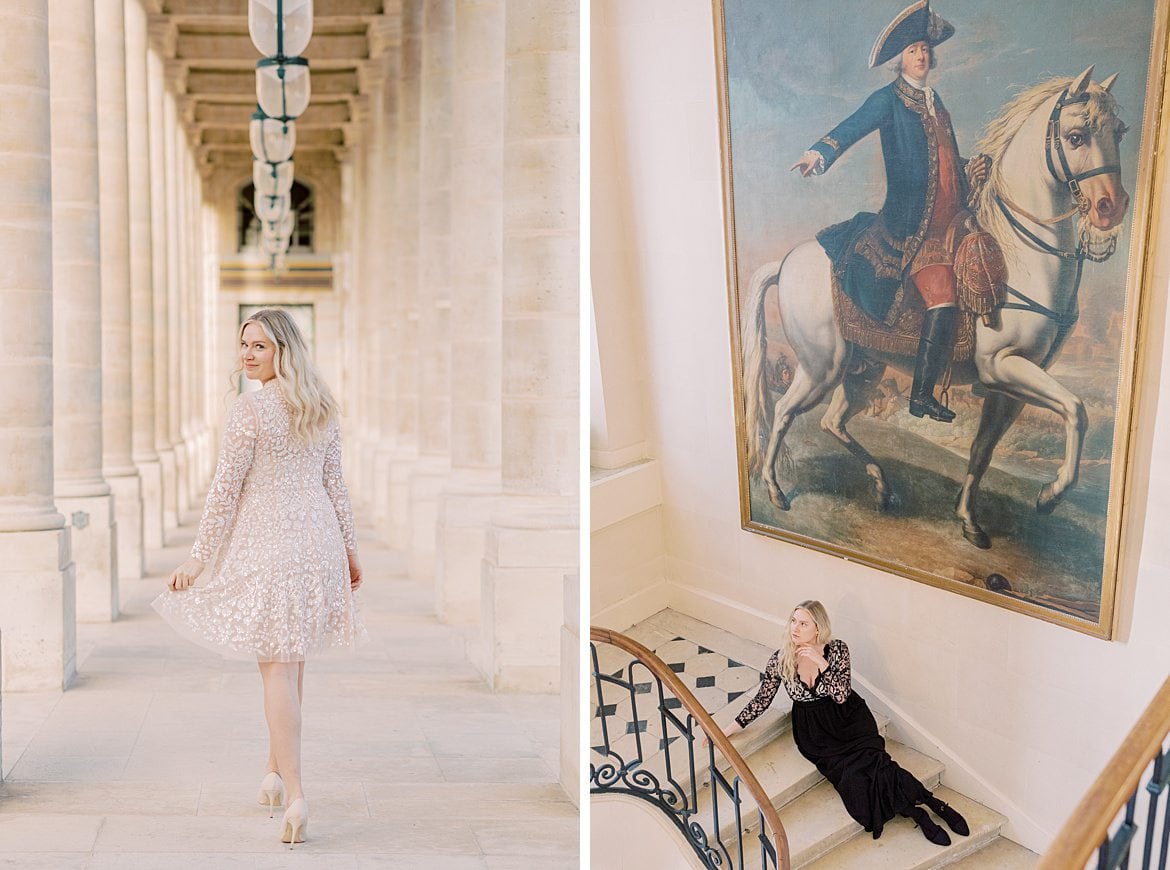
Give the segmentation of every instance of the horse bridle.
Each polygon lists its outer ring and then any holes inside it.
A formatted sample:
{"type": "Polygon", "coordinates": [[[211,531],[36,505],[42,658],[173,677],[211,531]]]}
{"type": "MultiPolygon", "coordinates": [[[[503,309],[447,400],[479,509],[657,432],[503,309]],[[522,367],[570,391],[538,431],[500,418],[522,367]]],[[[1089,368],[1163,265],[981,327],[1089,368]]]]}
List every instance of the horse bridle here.
{"type": "MultiPolygon", "coordinates": [[[[1049,221],[1033,218],[1037,223],[1052,224],[1077,214],[1087,213],[1091,205],[1081,189],[1080,182],[1098,175],[1121,172],[1120,164],[1107,164],[1079,173],[1073,174],[1064,151],[1060,120],[1062,111],[1066,106],[1087,103],[1090,98],[1087,91],[1070,97],[1067,86],[1056,101],[1046,125],[1045,140],[1045,153],[1046,163],[1051,176],[1057,183],[1067,185],[1077,204],[1076,208],[1049,221]],[[1053,158],[1054,152],[1061,168],[1059,172],[1053,158]]],[[[1068,260],[1101,262],[1109,258],[1115,251],[1115,240],[1111,240],[1108,248],[1103,254],[1095,254],[1087,249],[1083,241],[1079,240],[1075,249],[1070,251],[1055,247],[1038,236],[1024,225],[1016,216],[1013,210],[1023,212],[1019,207],[1008,203],[998,192],[994,200],[1011,227],[1044,252],[1068,260]]]]}
{"type": "Polygon", "coordinates": [[[1078,210],[1083,213],[1088,211],[1090,204],[1082,192],[1079,182],[1098,175],[1122,172],[1119,164],[1106,164],[1078,174],[1073,174],[1066,158],[1060,127],[1060,119],[1062,111],[1066,106],[1086,103],[1091,99],[1087,90],[1075,96],[1069,97],[1067,86],[1054,105],[1046,128],[1045,143],[1045,155],[1048,169],[1054,180],[1067,185],[1078,204],[1078,210]],[[1054,151],[1058,158],[1063,178],[1058,173],[1053,161],[1054,151]]]}
{"type": "MultiPolygon", "coordinates": [[[[1056,322],[1058,326],[1058,335],[1041,366],[1045,368],[1079,318],[1077,297],[1085,259],[1101,263],[1115,252],[1116,239],[1110,239],[1108,248],[1102,255],[1089,251],[1083,240],[1079,238],[1075,249],[1070,251],[1055,247],[1042,239],[1020,222],[1006,201],[997,193],[995,197],[996,204],[1013,229],[1046,253],[1076,262],[1076,273],[1067,313],[1061,313],[1051,310],[1009,286],[1006,292],[1022,301],[1005,303],[1002,308],[1032,311],[1056,322]]],[[[1091,204],[1080,188],[1080,182],[1098,175],[1121,172],[1120,164],[1107,164],[1079,173],[1073,174],[1064,151],[1060,120],[1062,111],[1066,106],[1087,103],[1090,98],[1087,90],[1070,98],[1067,86],[1055,103],[1046,126],[1045,141],[1045,156],[1048,170],[1055,181],[1068,187],[1077,204],[1076,208],[1052,221],[1036,221],[1040,223],[1056,223],[1073,215],[1087,213],[1091,204]],[[1054,153],[1059,163],[1060,173],[1053,158],[1054,153]]]]}

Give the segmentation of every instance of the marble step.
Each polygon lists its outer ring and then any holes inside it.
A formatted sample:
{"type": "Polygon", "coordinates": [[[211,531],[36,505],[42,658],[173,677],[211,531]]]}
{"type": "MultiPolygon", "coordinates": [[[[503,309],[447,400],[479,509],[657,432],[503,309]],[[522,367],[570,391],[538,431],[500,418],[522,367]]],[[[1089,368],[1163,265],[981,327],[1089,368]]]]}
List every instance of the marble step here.
{"type": "MultiPolygon", "coordinates": [[[[732,743],[741,753],[775,807],[781,808],[822,781],[824,777],[800,753],[795,744],[790,727],[761,746],[751,736],[753,730],[760,724],[759,720],[732,738],[732,743]]],[[[711,789],[705,784],[699,797],[700,818],[710,819],[711,789]]],[[[754,807],[749,808],[745,800],[744,818],[748,823],[745,827],[754,828],[757,817],[754,807]]],[[[889,720],[879,714],[875,716],[879,731],[884,736],[889,720]]],[[[725,795],[720,795],[721,817],[731,808],[725,795]]],[[[731,833],[731,826],[722,826],[724,836],[731,833]]],[[[721,768],[729,768],[730,764],[721,759],[721,768]]]]}
{"type": "MultiPolygon", "coordinates": [[[[793,867],[807,867],[811,870],[926,870],[955,865],[959,860],[971,857],[996,839],[1005,820],[1001,815],[947,788],[936,788],[935,794],[959,811],[968,822],[971,834],[964,838],[950,832],[951,845],[943,847],[930,843],[909,819],[897,818],[887,824],[880,839],[874,840],[855,825],[855,834],[810,863],[798,858],[793,847],[793,867]]],[[[1001,867],[996,864],[971,866],[1001,867]]]]}
{"type": "Polygon", "coordinates": [[[952,870],[1033,870],[1038,864],[1040,856],[1020,845],[1001,836],[979,850],[952,863],[944,865],[952,870]]]}
{"type": "MultiPolygon", "coordinates": [[[[823,780],[794,801],[777,808],[788,837],[793,868],[807,866],[838,846],[861,834],[867,840],[872,839],[847,813],[839,795],[829,782],[823,780]]],[[[893,759],[932,791],[937,788],[944,767],[940,762],[899,743],[887,742],[887,749],[893,759]]]]}

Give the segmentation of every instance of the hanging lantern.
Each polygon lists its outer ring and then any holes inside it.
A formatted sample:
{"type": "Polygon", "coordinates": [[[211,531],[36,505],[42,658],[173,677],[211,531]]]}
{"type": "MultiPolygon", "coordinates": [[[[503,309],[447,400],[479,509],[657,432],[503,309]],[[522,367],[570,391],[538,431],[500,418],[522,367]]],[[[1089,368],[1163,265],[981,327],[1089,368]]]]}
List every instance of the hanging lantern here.
{"type": "Polygon", "coordinates": [[[284,238],[263,237],[261,240],[261,248],[262,252],[270,256],[286,253],[288,245],[288,240],[284,238]]]}
{"type": "Polygon", "coordinates": [[[250,125],[250,142],[253,155],[257,160],[274,164],[284,162],[290,158],[295,147],[296,139],[295,121],[290,120],[284,121],[269,117],[260,111],[253,113],[250,125]]]}
{"type": "Polygon", "coordinates": [[[293,161],[289,160],[281,163],[271,163],[254,160],[253,165],[253,180],[257,194],[269,196],[277,196],[288,193],[291,189],[294,178],[293,161]]]}
{"type": "Polygon", "coordinates": [[[264,55],[270,57],[289,57],[301,55],[313,35],[313,0],[250,0],[248,16],[250,35],[255,46],[264,55]]]}
{"type": "Polygon", "coordinates": [[[281,220],[290,211],[290,198],[289,193],[275,196],[269,196],[257,193],[254,200],[255,213],[260,222],[271,222],[281,220]]]}
{"type": "Polygon", "coordinates": [[[263,222],[262,232],[263,234],[277,238],[291,239],[292,233],[295,226],[295,213],[289,212],[280,219],[276,221],[263,222]]]}
{"type": "Polygon", "coordinates": [[[270,118],[282,121],[292,120],[300,116],[308,106],[311,93],[308,60],[298,57],[282,58],[266,57],[257,62],[256,85],[257,101],[262,112],[270,118]]]}

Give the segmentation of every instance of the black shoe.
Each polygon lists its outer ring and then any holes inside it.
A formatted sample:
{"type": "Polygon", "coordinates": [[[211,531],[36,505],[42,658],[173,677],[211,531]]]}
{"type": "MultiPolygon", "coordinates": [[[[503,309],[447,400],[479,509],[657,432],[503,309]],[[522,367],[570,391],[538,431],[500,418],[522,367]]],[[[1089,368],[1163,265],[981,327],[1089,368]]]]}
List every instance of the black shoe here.
{"type": "Polygon", "coordinates": [[[920,399],[911,397],[909,404],[909,410],[912,415],[919,418],[926,416],[944,423],[951,423],[956,417],[955,413],[940,403],[930,395],[920,399]]]}
{"type": "Polygon", "coordinates": [[[951,841],[947,833],[933,821],[922,807],[916,806],[909,811],[908,815],[922,831],[924,837],[930,842],[943,847],[951,845],[951,841]]]}
{"type": "Polygon", "coordinates": [[[913,385],[909,402],[909,412],[916,417],[928,416],[941,422],[950,423],[955,419],[956,414],[934,399],[934,388],[949,362],[954,323],[958,311],[953,307],[927,309],[924,316],[921,336],[917,354],[913,385]]]}
{"type": "Polygon", "coordinates": [[[943,820],[952,831],[961,836],[968,836],[970,832],[968,824],[961,814],[947,804],[932,795],[926,802],[927,806],[938,816],[943,820]]]}

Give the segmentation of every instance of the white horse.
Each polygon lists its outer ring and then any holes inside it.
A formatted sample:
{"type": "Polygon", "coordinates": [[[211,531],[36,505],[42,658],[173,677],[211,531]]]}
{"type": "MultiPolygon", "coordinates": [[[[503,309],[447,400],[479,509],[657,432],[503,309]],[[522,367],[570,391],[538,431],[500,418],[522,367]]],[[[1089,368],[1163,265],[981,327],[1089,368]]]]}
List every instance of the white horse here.
{"type": "MultiPolygon", "coordinates": [[[[1078,288],[1085,259],[1100,262],[1113,253],[1129,199],[1120,179],[1119,142],[1125,131],[1109,91],[1117,75],[1094,84],[1091,66],[1077,77],[1048,81],[1020,94],[989,127],[978,148],[992,158],[992,171],[979,196],[975,213],[982,227],[997,238],[1009,267],[1009,299],[991,326],[977,322],[973,360],[952,370],[952,383],[980,383],[988,390],[955,511],[967,541],[987,549],[991,540],[976,520],[976,498],[995,446],[1027,403],[1051,410],[1065,421],[1065,455],[1055,479],[1040,489],[1037,511],[1050,513],[1076,482],[1088,417],[1082,400],[1046,372],[1076,320],[1078,288]]],[[[776,463],[787,431],[797,416],[817,406],[831,389],[836,388],[820,425],[863,462],[882,510],[891,507],[892,492],[879,463],[846,431],[847,422],[864,407],[888,365],[909,373],[915,360],[863,349],[844,339],[834,319],[829,260],[819,244],[810,240],[756,271],[749,285],[752,301],[744,323],[746,428],[749,468],[760,471],[773,505],[784,511],[791,506],[777,480],[776,463]],[[798,363],[791,385],[773,406],[762,371],[767,357],[764,303],[767,290],[776,285],[783,327],[798,363]],[[766,432],[770,433],[763,457],[759,448],[766,432]]]]}

